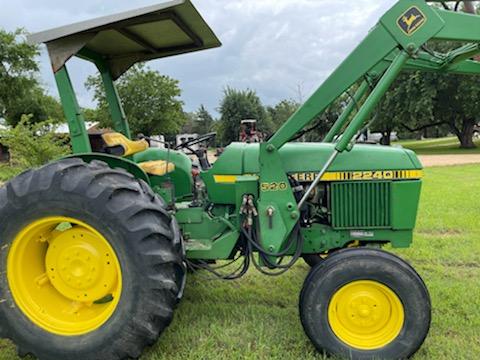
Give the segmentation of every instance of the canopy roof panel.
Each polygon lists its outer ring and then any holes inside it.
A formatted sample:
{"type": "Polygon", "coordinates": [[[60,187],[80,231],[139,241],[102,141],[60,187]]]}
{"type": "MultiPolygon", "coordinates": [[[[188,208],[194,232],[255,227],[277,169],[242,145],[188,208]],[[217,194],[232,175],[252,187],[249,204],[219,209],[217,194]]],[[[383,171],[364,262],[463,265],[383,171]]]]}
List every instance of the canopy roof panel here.
{"type": "Polygon", "coordinates": [[[189,0],[171,0],[157,5],[86,21],[45,31],[31,35],[28,40],[32,43],[46,43],[54,72],[58,71],[72,56],[78,56],[94,62],[102,60],[107,64],[114,79],[118,78],[135,63],[222,46],[221,43],[213,32],[189,0]]]}

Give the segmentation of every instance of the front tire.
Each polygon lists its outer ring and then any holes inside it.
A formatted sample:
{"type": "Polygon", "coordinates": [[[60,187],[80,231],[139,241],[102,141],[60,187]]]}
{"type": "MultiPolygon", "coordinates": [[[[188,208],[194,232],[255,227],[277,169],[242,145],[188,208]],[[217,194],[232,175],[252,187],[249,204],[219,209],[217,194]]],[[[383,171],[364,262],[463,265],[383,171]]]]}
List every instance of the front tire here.
{"type": "Polygon", "coordinates": [[[181,241],[177,223],[168,213],[162,200],[151,191],[147,184],[122,170],[112,169],[102,162],[95,161],[88,164],[79,159],[67,159],[22,174],[0,189],[0,307],[0,333],[14,341],[21,355],[32,354],[41,359],[103,359],[112,360],[139,357],[145,347],[154,343],[160,334],[171,322],[174,308],[185,278],[181,241]]]}
{"type": "Polygon", "coordinates": [[[318,350],[334,355],[345,356],[351,359],[401,359],[410,357],[419,349],[428,333],[431,317],[431,307],[429,294],[422,280],[412,267],[398,257],[380,250],[368,249],[349,249],[337,252],[312,270],[305,281],[300,297],[300,315],[302,324],[307,335],[318,350]]]}

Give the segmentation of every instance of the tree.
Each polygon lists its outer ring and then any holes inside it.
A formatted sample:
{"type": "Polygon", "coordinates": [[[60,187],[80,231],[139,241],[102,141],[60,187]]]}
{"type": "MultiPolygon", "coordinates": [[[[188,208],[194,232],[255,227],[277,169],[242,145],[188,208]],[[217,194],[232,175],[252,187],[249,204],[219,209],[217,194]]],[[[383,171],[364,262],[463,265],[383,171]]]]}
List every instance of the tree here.
{"type": "MultiPolygon", "coordinates": [[[[332,103],[326,110],[312,121],[310,126],[304,129],[294,136],[292,140],[296,140],[301,139],[302,141],[317,142],[322,140],[341,114],[345,107],[349,99],[345,94],[332,103]]],[[[293,100],[283,100],[273,107],[268,107],[267,110],[272,125],[276,131],[300,108],[301,104],[293,100]]]]}
{"type": "MultiPolygon", "coordinates": [[[[180,99],[181,93],[178,81],[148,68],[143,65],[137,65],[132,68],[116,82],[117,89],[121,99],[130,127],[132,134],[142,133],[148,136],[162,134],[166,135],[177,133],[185,122],[186,118],[183,108],[183,103],[180,99]]],[[[108,112],[108,104],[100,76],[90,76],[86,82],[86,87],[94,92],[94,99],[98,104],[98,112],[96,118],[103,127],[114,127],[108,112]]]]}
{"type": "Polygon", "coordinates": [[[238,90],[231,88],[224,89],[224,96],[220,105],[220,111],[221,117],[218,131],[222,142],[226,144],[239,140],[239,130],[241,121],[247,119],[253,119],[257,120],[257,130],[268,134],[272,132],[273,126],[261,101],[255,91],[251,90],[238,90]]]}
{"type": "MultiPolygon", "coordinates": [[[[318,142],[323,140],[323,139],[342,113],[347,103],[348,99],[345,95],[343,95],[336,100],[321,114],[312,122],[313,125],[302,132],[306,133],[302,137],[304,141],[313,142],[318,142]]],[[[297,137],[301,135],[302,134],[298,134],[297,137]]]]}
{"type": "Polygon", "coordinates": [[[458,138],[461,144],[461,148],[476,148],[473,139],[474,129],[480,118],[480,103],[478,100],[478,95],[480,91],[480,87],[478,84],[480,80],[480,76],[467,76],[443,75],[436,81],[438,88],[438,92],[437,96],[434,100],[434,110],[435,118],[447,125],[458,138]]]}
{"type": "Polygon", "coordinates": [[[38,66],[34,59],[38,54],[38,47],[27,44],[23,39],[25,34],[24,30],[20,29],[10,33],[0,29],[0,116],[7,119],[10,111],[17,98],[24,98],[31,87],[37,84],[34,75],[38,70],[38,66]]]}
{"type": "Polygon", "coordinates": [[[38,46],[29,44],[24,40],[25,32],[22,28],[12,32],[7,32],[0,29],[0,117],[6,120],[7,124],[14,126],[19,123],[23,115],[30,115],[28,118],[30,122],[42,122],[48,119],[60,122],[64,120],[63,112],[60,105],[57,100],[50,96],[46,95],[44,91],[39,84],[36,78],[39,69],[35,57],[39,55],[38,46]]]}
{"type": "Polygon", "coordinates": [[[186,121],[183,126],[181,132],[184,133],[194,133],[202,135],[210,132],[214,130],[214,124],[215,120],[213,118],[202,104],[196,112],[186,113],[186,121]]]}
{"type": "Polygon", "coordinates": [[[203,105],[202,104],[195,114],[195,122],[194,131],[195,133],[204,134],[211,132],[215,120],[213,118],[203,105]]]}
{"type": "Polygon", "coordinates": [[[186,120],[185,121],[182,126],[181,130],[179,132],[186,134],[192,134],[196,132],[196,126],[197,114],[194,112],[186,112],[185,115],[186,120]]]}
{"type": "Polygon", "coordinates": [[[7,118],[7,123],[13,126],[17,125],[24,115],[29,115],[28,119],[32,123],[49,121],[51,123],[61,123],[66,122],[62,107],[58,100],[51,96],[45,94],[43,89],[39,85],[34,85],[29,91],[29,95],[25,97],[21,97],[17,98],[10,108],[7,118]]]}
{"type": "MultiPolygon", "coordinates": [[[[374,131],[382,132],[383,136],[382,143],[388,145],[390,141],[390,135],[393,130],[405,129],[412,133],[419,132],[424,132],[431,128],[436,128],[443,132],[445,128],[456,135],[459,139],[461,148],[470,148],[475,147],[473,140],[474,128],[480,117],[480,103],[477,98],[480,91],[479,75],[464,75],[417,72],[403,73],[383,98],[380,103],[370,128],[374,131]]],[[[459,45],[453,43],[428,44],[440,53],[459,45]]]]}
{"type": "Polygon", "coordinates": [[[279,101],[279,103],[272,107],[271,106],[267,107],[267,111],[275,131],[279,129],[298,109],[301,105],[299,103],[293,100],[286,100],[279,101]]]}
{"type": "Polygon", "coordinates": [[[403,73],[395,82],[389,91],[384,95],[379,104],[376,111],[372,116],[372,120],[369,127],[371,131],[382,133],[381,143],[384,145],[390,145],[391,133],[395,130],[404,129],[415,129],[419,131],[423,130],[424,126],[429,127],[435,120],[433,111],[433,100],[437,92],[434,81],[430,78],[430,74],[426,74],[421,72],[415,72],[411,73],[403,73]]]}

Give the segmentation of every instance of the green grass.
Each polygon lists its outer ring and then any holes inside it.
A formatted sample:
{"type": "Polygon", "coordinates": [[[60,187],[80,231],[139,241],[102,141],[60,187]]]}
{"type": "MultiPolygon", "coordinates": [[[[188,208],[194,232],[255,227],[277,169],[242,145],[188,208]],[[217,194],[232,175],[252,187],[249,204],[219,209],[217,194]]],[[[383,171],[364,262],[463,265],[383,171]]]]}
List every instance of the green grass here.
{"type": "Polygon", "coordinates": [[[445,137],[447,138],[432,139],[412,141],[413,140],[400,141],[395,143],[396,145],[400,145],[406,148],[410,149],[414,151],[420,155],[427,155],[464,154],[480,154],[480,140],[475,141],[477,148],[471,149],[461,149],[460,144],[457,137],[445,137]]]}
{"type": "MultiPolygon", "coordinates": [[[[426,169],[425,183],[414,244],[410,249],[394,251],[411,262],[424,279],[431,293],[433,308],[433,320],[430,333],[425,343],[416,356],[414,360],[433,359],[476,359],[480,353],[480,230],[479,226],[480,194],[478,187],[480,180],[480,165],[426,169]]],[[[185,297],[177,310],[173,323],[162,336],[156,345],[145,353],[143,360],[209,359],[324,359],[314,349],[303,332],[298,316],[298,294],[309,269],[301,260],[290,272],[278,278],[265,277],[252,270],[244,279],[230,283],[203,280],[199,275],[189,277],[185,297]]],[[[16,359],[12,345],[0,341],[0,360],[16,359]]]]}

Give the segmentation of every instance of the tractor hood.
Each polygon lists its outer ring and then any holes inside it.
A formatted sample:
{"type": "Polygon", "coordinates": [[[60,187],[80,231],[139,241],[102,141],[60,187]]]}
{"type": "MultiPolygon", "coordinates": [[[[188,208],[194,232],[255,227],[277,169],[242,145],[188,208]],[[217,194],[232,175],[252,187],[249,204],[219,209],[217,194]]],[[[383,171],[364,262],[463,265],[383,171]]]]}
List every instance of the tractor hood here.
{"type": "MultiPolygon", "coordinates": [[[[351,151],[340,154],[332,165],[329,171],[365,171],[388,170],[421,170],[422,166],[415,153],[407,149],[375,145],[367,145],[357,144],[351,151]]],[[[284,170],[288,173],[311,172],[318,172],[327,161],[334,149],[335,144],[327,143],[290,143],[282,147],[279,152],[283,162],[284,170]]],[[[259,144],[233,143],[225,149],[224,153],[218,160],[210,172],[214,175],[230,175],[257,174],[259,170],[259,144]]]]}

